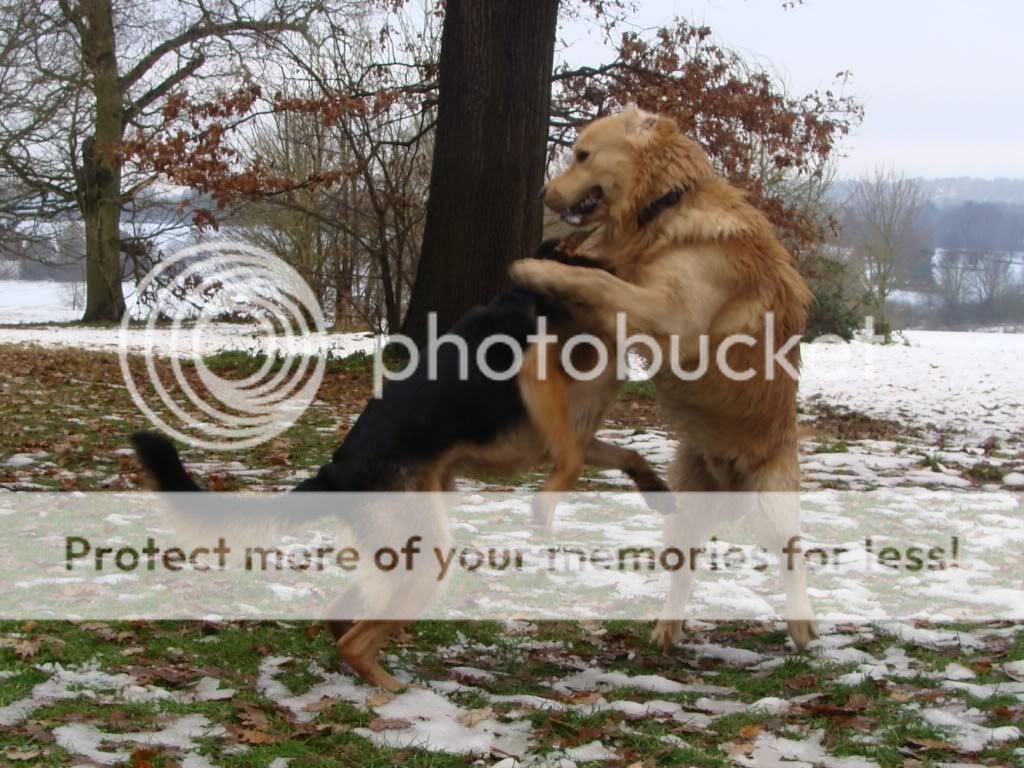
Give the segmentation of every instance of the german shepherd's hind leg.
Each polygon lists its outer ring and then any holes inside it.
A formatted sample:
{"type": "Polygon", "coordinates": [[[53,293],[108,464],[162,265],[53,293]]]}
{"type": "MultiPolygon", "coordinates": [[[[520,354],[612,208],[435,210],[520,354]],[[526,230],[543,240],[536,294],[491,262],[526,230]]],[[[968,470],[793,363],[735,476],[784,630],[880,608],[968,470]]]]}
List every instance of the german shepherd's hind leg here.
{"type": "Polygon", "coordinates": [[[540,370],[541,360],[537,347],[532,347],[525,356],[518,380],[523,400],[532,423],[544,438],[554,463],[554,469],[534,499],[533,510],[533,523],[542,530],[551,530],[558,493],[569,491],[574,487],[584,465],[584,452],[574,426],[570,410],[568,377],[559,365],[557,349],[549,347],[543,377],[540,370]]]}
{"type": "Polygon", "coordinates": [[[354,672],[372,685],[391,691],[398,690],[406,686],[383,668],[378,661],[381,651],[391,636],[398,633],[407,622],[401,621],[362,620],[355,623],[336,643],[338,653],[354,672]]]}
{"type": "MultiPolygon", "coordinates": [[[[443,590],[446,580],[442,580],[425,557],[403,568],[375,575],[358,583],[358,603],[346,593],[353,592],[354,586],[337,597],[328,618],[338,622],[333,629],[342,630],[344,618],[355,616],[359,617],[336,643],[338,655],[358,675],[374,686],[395,690],[406,686],[385,670],[379,661],[384,645],[408,623],[422,614],[443,590]]],[[[392,510],[387,509],[390,501],[373,513],[374,532],[365,532],[366,538],[360,540],[362,548],[377,549],[382,541],[412,540],[409,534],[414,534],[424,552],[449,552],[453,546],[450,528],[450,511],[442,493],[444,477],[429,470],[424,476],[414,515],[408,514],[409,507],[400,503],[392,510]],[[423,507],[424,497],[429,507],[423,507]]]]}
{"type": "Polygon", "coordinates": [[[676,511],[675,500],[667,483],[660,477],[652,466],[636,451],[593,438],[587,446],[585,452],[585,464],[607,468],[618,469],[630,477],[651,508],[663,514],[670,514],[676,511]]]}

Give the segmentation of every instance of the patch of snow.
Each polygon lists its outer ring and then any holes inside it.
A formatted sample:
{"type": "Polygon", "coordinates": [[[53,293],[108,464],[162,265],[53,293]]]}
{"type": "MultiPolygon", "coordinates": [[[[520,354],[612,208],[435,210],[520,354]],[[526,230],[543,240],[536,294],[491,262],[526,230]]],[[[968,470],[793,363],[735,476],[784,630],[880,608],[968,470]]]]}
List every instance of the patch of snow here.
{"type": "Polygon", "coordinates": [[[974,698],[985,699],[1003,695],[1013,695],[1024,702],[1024,682],[1004,682],[988,684],[975,684],[950,680],[943,683],[943,687],[947,689],[963,691],[974,698]]]}
{"type": "Polygon", "coordinates": [[[732,759],[739,764],[751,768],[878,768],[878,764],[873,761],[858,757],[837,757],[827,753],[822,744],[824,731],[815,731],[804,740],[796,740],[765,733],[759,734],[753,745],[751,755],[739,754],[732,755],[732,759]]]}
{"type": "Polygon", "coordinates": [[[472,667],[460,666],[451,668],[452,673],[468,679],[475,682],[484,681],[492,681],[497,678],[493,673],[472,667]]]}
{"type": "Polygon", "coordinates": [[[643,675],[633,676],[620,672],[608,672],[595,668],[590,668],[557,682],[553,686],[555,690],[568,691],[610,690],[617,688],[636,688],[656,693],[688,693],[714,695],[730,695],[736,692],[734,688],[702,684],[685,684],[656,675],[643,675]]]}
{"type": "Polygon", "coordinates": [[[1004,485],[1014,488],[1024,488],[1024,473],[1020,472],[1010,472],[1003,476],[1002,481],[1004,485]]]}
{"type": "Polygon", "coordinates": [[[976,674],[971,670],[955,662],[950,662],[941,675],[948,680],[955,681],[969,680],[975,678],[976,674]]]}
{"type": "Polygon", "coordinates": [[[992,728],[982,726],[972,721],[985,718],[984,714],[975,709],[963,711],[929,708],[921,712],[924,720],[952,734],[953,739],[961,751],[968,753],[981,752],[987,745],[1003,743],[1022,738],[1022,733],[1019,728],[1011,726],[992,728]]]}
{"type": "Polygon", "coordinates": [[[1019,394],[1019,382],[1024,376],[1024,335],[1001,335],[966,332],[909,331],[905,334],[909,344],[876,345],[858,341],[847,344],[802,344],[801,398],[821,397],[824,401],[880,418],[888,418],[915,426],[933,425],[960,431],[982,441],[991,436],[1008,437],[1024,419],[1024,402],[1019,394]]]}
{"type": "Polygon", "coordinates": [[[173,694],[165,689],[138,685],[136,678],[127,674],[109,674],[92,665],[70,668],[66,668],[58,664],[41,664],[38,669],[52,673],[48,679],[34,686],[29,696],[0,708],[0,726],[16,725],[28,717],[36,710],[58,701],[81,698],[102,699],[101,694],[109,692],[115,700],[142,702],[173,698],[173,694]]]}
{"type": "Polygon", "coordinates": [[[764,655],[749,650],[706,643],[682,646],[697,654],[698,656],[720,660],[731,666],[744,667],[755,665],[765,659],[764,655]]]}
{"type": "Polygon", "coordinates": [[[599,741],[595,740],[585,745],[564,750],[565,754],[569,759],[582,762],[613,760],[618,758],[617,753],[607,748],[599,741]]]}
{"type": "Polygon", "coordinates": [[[52,281],[20,280],[6,280],[0,280],[0,323],[6,324],[60,322],[67,322],[79,320],[83,314],[83,309],[71,309],[67,292],[71,283],[52,281]]]}
{"type": "MultiPolygon", "coordinates": [[[[251,354],[295,354],[347,356],[357,352],[372,353],[375,347],[375,337],[367,332],[349,333],[314,333],[303,336],[267,336],[256,326],[240,324],[211,322],[198,329],[182,328],[177,333],[171,328],[130,331],[127,336],[127,347],[130,352],[141,353],[148,350],[159,356],[192,359],[197,351],[202,357],[225,351],[239,351],[251,354]]],[[[59,326],[0,328],[0,343],[30,343],[52,348],[72,348],[116,352],[120,347],[120,328],[59,326]]]]}
{"type": "Polygon", "coordinates": [[[293,660],[289,657],[267,657],[262,660],[256,686],[259,692],[282,707],[291,711],[296,721],[303,723],[315,720],[316,712],[310,710],[311,706],[326,698],[334,698],[362,705],[375,689],[362,685],[358,685],[352,677],[337,673],[329,673],[313,663],[309,665],[310,672],[320,677],[322,681],[301,695],[295,695],[276,678],[283,672],[283,667],[293,660]]]}
{"type": "MultiPolygon", "coordinates": [[[[151,732],[113,733],[102,731],[94,726],[85,724],[72,724],[55,728],[53,734],[58,745],[69,752],[82,756],[102,765],[111,765],[129,761],[131,752],[103,750],[102,744],[130,744],[145,747],[166,747],[192,752],[198,749],[197,741],[206,737],[224,735],[225,729],[221,726],[212,724],[205,716],[196,714],[177,718],[159,731],[151,732]]],[[[199,764],[192,762],[193,767],[198,768],[199,764]]]]}
{"type": "Polygon", "coordinates": [[[524,720],[505,723],[492,716],[468,726],[463,721],[468,712],[434,691],[423,689],[411,689],[382,705],[373,707],[378,716],[388,720],[403,721],[408,724],[398,728],[379,731],[358,728],[352,731],[379,746],[394,748],[416,747],[432,751],[459,754],[488,754],[493,751],[521,756],[528,750],[532,731],[531,722],[524,720]]]}
{"type": "Polygon", "coordinates": [[[12,467],[22,467],[34,464],[36,460],[31,454],[20,453],[11,455],[5,462],[5,466],[12,467]]]}
{"type": "Polygon", "coordinates": [[[783,714],[791,708],[791,703],[783,699],[775,697],[766,697],[756,701],[748,706],[748,711],[752,713],[757,713],[773,715],[783,714]]]}

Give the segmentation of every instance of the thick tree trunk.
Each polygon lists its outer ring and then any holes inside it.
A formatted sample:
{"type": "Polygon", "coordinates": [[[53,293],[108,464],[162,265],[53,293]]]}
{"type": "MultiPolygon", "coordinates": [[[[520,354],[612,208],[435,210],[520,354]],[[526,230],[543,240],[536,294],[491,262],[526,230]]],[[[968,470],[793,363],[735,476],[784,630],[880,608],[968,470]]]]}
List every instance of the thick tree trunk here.
{"type": "Polygon", "coordinates": [[[487,302],[508,283],[508,263],[531,252],[540,240],[542,211],[538,197],[544,174],[558,0],[447,0],[440,58],[438,120],[423,244],[416,279],[403,331],[420,343],[426,338],[428,312],[437,312],[440,333],[469,309],[487,302]]]}
{"type": "Polygon", "coordinates": [[[78,182],[79,205],[86,227],[86,305],[83,321],[120,321],[125,309],[121,280],[120,237],[119,226],[121,203],[121,145],[123,126],[123,105],[117,65],[111,0],[82,0],[81,7],[87,32],[83,40],[83,55],[92,75],[92,86],[96,104],[95,135],[83,144],[82,166],[78,182]]]}

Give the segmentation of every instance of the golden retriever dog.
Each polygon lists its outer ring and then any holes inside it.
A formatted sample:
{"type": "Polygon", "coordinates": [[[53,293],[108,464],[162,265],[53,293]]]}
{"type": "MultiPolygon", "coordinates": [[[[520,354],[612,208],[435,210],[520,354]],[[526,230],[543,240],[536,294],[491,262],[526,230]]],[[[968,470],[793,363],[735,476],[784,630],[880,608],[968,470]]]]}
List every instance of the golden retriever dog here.
{"type": "MultiPolygon", "coordinates": [[[[684,492],[757,492],[762,511],[771,521],[765,544],[778,555],[798,537],[796,493],[799,489],[796,377],[780,368],[786,363],[794,374],[799,365],[799,343],[793,339],[803,332],[812,295],[767,218],[747,201],[745,194],[716,175],[702,147],[682,134],[674,120],[628,106],[623,112],[596,120],[579,133],[570,167],[546,186],[543,200],[569,224],[600,224],[588,247],[597,258],[612,265],[611,272],[530,259],[515,262],[510,270],[515,282],[602,313],[607,331],[623,320],[628,333],[648,336],[665,363],[653,374],[657,397],[680,442],[670,474],[672,490],[684,492]],[[703,375],[693,377],[679,374],[697,368],[703,343],[711,363],[703,375]]],[[[788,626],[794,643],[801,648],[816,636],[801,555],[784,562],[788,626]]],[[[692,584],[693,572],[686,567],[673,573],[668,598],[653,637],[667,648],[682,636],[682,615],[692,584]]],[[[666,518],[666,540],[694,539],[692,513],[666,518]]]]}

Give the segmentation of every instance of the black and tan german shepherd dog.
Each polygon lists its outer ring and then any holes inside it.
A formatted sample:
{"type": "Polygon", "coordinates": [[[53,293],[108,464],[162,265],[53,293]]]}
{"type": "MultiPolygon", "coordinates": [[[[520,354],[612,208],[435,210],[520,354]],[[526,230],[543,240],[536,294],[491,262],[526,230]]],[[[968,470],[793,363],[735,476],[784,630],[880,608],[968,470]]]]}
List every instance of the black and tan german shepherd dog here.
{"type": "MultiPolygon", "coordinates": [[[[585,463],[624,471],[644,494],[668,492],[666,484],[639,453],[596,439],[595,434],[622,386],[616,375],[614,339],[603,337],[581,312],[530,289],[515,287],[500,294],[490,305],[470,311],[448,331],[464,340],[468,349],[468,377],[460,376],[460,351],[451,343],[437,345],[435,375],[430,377],[424,353],[409,377],[386,381],[380,397],[371,400],[331,459],[310,478],[298,484],[296,491],[331,492],[442,491],[452,489],[455,478],[518,472],[549,460],[555,467],[541,489],[547,492],[571,491],[585,463]],[[600,374],[586,381],[569,376],[561,362],[561,342],[576,333],[592,333],[605,343],[609,361],[600,374]],[[497,381],[479,366],[476,353],[484,341],[498,333],[510,337],[519,345],[522,363],[516,375],[497,381]],[[527,339],[537,331],[539,318],[546,317],[548,331],[560,340],[543,351],[527,339]]],[[[371,684],[393,689],[401,684],[379,665],[378,656],[389,636],[400,630],[404,622],[368,620],[328,622],[341,657],[371,684]]],[[[132,436],[133,446],[153,488],[161,492],[203,491],[187,472],[173,444],[160,434],[138,433],[132,436]]],[[[537,255],[575,266],[606,268],[598,262],[563,250],[558,241],[547,241],[537,255]]],[[[489,371],[509,371],[517,361],[508,344],[490,344],[484,356],[489,371]]],[[[550,527],[553,510],[552,494],[543,493],[534,507],[535,523],[550,527]]],[[[576,346],[571,358],[575,370],[587,370],[597,363],[592,347],[576,346]]],[[[660,507],[659,497],[647,496],[649,502],[660,507]]]]}

